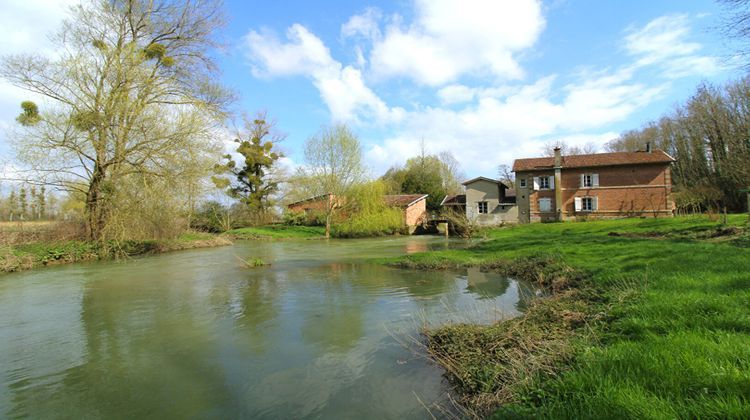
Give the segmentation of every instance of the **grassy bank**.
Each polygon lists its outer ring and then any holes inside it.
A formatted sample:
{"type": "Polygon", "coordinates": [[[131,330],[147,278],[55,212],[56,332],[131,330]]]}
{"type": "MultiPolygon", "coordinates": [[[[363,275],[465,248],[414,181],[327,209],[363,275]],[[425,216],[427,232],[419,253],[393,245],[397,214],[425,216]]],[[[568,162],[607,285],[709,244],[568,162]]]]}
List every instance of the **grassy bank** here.
{"type": "Polygon", "coordinates": [[[443,268],[468,265],[479,265],[540,283],[547,291],[546,297],[538,299],[525,316],[493,326],[451,325],[426,332],[430,353],[443,364],[465,403],[482,414],[494,413],[498,416],[574,418],[750,418],[750,232],[746,216],[731,216],[726,226],[702,217],[669,219],[636,219],[579,223],[529,225],[491,231],[488,240],[473,248],[405,256],[394,264],[416,268],[443,268]]]}
{"type": "Polygon", "coordinates": [[[325,233],[324,227],[316,226],[299,226],[277,225],[269,225],[267,226],[239,228],[228,231],[224,234],[231,238],[236,239],[260,240],[279,239],[316,239],[324,237],[325,233]]]}
{"type": "Polygon", "coordinates": [[[82,261],[161,253],[179,250],[230,245],[231,241],[225,238],[205,233],[191,232],[170,240],[155,240],[112,242],[103,245],[85,241],[74,240],[32,243],[0,247],[0,273],[26,270],[41,266],[70,263],[82,261]]]}

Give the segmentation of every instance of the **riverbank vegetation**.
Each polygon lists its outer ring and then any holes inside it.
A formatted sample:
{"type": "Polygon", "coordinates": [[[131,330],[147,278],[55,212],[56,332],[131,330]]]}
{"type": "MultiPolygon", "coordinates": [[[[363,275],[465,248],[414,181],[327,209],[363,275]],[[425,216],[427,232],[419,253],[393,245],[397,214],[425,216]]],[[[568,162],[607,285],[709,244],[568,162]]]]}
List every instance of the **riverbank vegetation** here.
{"type": "Polygon", "coordinates": [[[750,264],[750,228],[746,215],[732,215],[725,223],[703,216],[668,219],[645,219],[528,225],[489,231],[487,240],[470,249],[444,251],[406,256],[390,263],[405,267],[425,269],[476,265],[535,282],[545,292],[522,317],[490,326],[452,325],[426,331],[429,352],[446,370],[466,406],[482,416],[493,412],[505,417],[608,418],[747,418],[750,414],[750,318],[747,314],[750,264]]]}
{"type": "MultiPolygon", "coordinates": [[[[62,264],[84,261],[123,258],[180,250],[231,245],[231,241],[226,238],[208,233],[186,232],[174,238],[155,240],[133,240],[96,242],[79,239],[70,239],[62,233],[69,231],[70,226],[54,227],[52,223],[41,225],[46,229],[34,233],[34,227],[39,225],[21,227],[24,223],[17,222],[12,224],[0,224],[0,233],[3,237],[0,241],[0,273],[22,271],[42,266],[62,264]],[[15,236],[13,232],[20,231],[24,232],[23,236],[15,236]],[[57,232],[51,237],[50,232],[57,232]],[[38,240],[42,236],[46,240],[38,240]]],[[[80,228],[79,224],[73,225],[80,228]]]]}

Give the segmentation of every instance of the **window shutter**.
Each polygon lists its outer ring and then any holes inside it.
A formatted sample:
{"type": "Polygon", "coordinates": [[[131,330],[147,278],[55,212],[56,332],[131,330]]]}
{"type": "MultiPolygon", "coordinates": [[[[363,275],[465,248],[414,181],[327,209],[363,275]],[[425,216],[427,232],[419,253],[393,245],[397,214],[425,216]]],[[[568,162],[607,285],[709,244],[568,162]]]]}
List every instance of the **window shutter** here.
{"type": "Polygon", "coordinates": [[[592,197],[592,211],[597,211],[598,209],[598,197],[592,197]]]}
{"type": "Polygon", "coordinates": [[[533,190],[539,190],[539,186],[540,182],[539,181],[539,177],[534,177],[533,180],[533,190]]]}
{"type": "Polygon", "coordinates": [[[579,212],[582,211],[582,198],[580,197],[575,197],[575,211],[579,212]]]}
{"type": "Polygon", "coordinates": [[[583,188],[585,187],[585,174],[581,174],[580,177],[580,187],[583,188]]]}
{"type": "Polygon", "coordinates": [[[599,174],[592,174],[592,186],[594,187],[598,187],[599,185],[599,174]]]}
{"type": "Polygon", "coordinates": [[[554,176],[550,176],[549,178],[548,176],[549,182],[549,188],[551,189],[555,189],[555,178],[554,176]]]}

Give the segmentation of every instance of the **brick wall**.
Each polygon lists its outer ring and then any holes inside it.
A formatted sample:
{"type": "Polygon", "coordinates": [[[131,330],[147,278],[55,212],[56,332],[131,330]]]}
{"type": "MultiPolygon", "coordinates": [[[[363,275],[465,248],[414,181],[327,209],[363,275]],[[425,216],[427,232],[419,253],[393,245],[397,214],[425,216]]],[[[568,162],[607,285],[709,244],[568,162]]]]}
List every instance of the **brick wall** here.
{"type": "MultiPolygon", "coordinates": [[[[581,216],[606,217],[645,216],[671,216],[673,207],[671,199],[671,175],[669,165],[661,164],[641,165],[562,169],[560,185],[554,186],[562,189],[562,218],[569,219],[581,216]],[[598,197],[598,210],[591,212],[575,211],[575,197],[598,197]],[[599,174],[599,186],[590,188],[581,187],[581,174],[599,174]]],[[[527,178],[528,187],[525,191],[528,195],[531,221],[555,220],[555,190],[533,190],[533,177],[544,176],[554,176],[554,170],[532,172],[522,172],[517,176],[527,178]],[[550,198],[552,202],[552,213],[539,213],[538,198],[550,198]]]]}
{"type": "Polygon", "coordinates": [[[425,218],[427,213],[426,208],[426,201],[427,200],[423,199],[405,209],[405,222],[406,226],[415,226],[421,223],[423,218],[425,218]]]}

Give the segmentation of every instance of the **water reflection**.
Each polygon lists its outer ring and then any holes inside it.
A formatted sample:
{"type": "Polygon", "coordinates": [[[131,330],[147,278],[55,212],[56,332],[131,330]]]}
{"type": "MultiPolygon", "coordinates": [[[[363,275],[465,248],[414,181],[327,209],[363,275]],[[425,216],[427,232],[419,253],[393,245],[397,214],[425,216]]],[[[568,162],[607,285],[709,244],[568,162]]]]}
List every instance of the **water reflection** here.
{"type": "Polygon", "coordinates": [[[520,283],[474,269],[464,273],[410,271],[362,263],[360,257],[384,256],[451,245],[442,238],[388,240],[329,242],[244,243],[231,248],[190,251],[123,263],[76,265],[13,275],[0,279],[0,417],[255,417],[282,418],[325,417],[420,418],[427,416],[415,393],[427,404],[444,399],[447,388],[437,367],[413,355],[392,336],[394,330],[417,334],[416,315],[441,323],[455,313],[471,312],[488,322],[496,318],[489,312],[475,309],[483,303],[509,314],[518,313],[530,295],[520,283]],[[237,265],[235,255],[255,255],[273,263],[269,268],[245,269],[237,265]]]}

